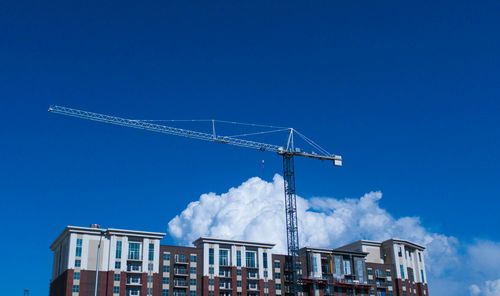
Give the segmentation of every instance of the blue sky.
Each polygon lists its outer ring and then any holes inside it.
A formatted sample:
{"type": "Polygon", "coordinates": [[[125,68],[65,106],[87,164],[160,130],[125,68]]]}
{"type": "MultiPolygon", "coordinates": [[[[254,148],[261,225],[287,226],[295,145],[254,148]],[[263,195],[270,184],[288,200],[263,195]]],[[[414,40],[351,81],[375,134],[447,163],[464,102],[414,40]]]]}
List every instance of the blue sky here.
{"type": "MultiPolygon", "coordinates": [[[[66,225],[101,224],[106,227],[167,231],[167,223],[205,192],[222,193],[256,175],[270,182],[275,173],[281,173],[281,159],[273,154],[135,130],[50,114],[46,111],[50,103],[131,118],[162,119],[191,119],[208,118],[293,126],[331,151],[344,157],[344,168],[333,168],[330,164],[304,159],[297,159],[297,190],[302,197],[357,198],[370,191],[383,191],[380,206],[396,217],[419,216],[426,229],[465,241],[500,241],[498,196],[500,127],[499,34],[498,2],[432,1],[343,2],[331,1],[308,3],[272,1],[191,3],[155,2],[139,3],[90,1],[85,3],[8,1],[0,11],[0,92],[3,104],[0,155],[0,194],[3,206],[1,251],[5,256],[1,277],[11,283],[3,292],[12,296],[29,287],[35,295],[47,295],[51,268],[51,253],[48,247],[66,225]],[[36,270],[29,280],[16,276],[28,270],[36,270]]],[[[169,235],[163,243],[177,243],[169,235]]]]}

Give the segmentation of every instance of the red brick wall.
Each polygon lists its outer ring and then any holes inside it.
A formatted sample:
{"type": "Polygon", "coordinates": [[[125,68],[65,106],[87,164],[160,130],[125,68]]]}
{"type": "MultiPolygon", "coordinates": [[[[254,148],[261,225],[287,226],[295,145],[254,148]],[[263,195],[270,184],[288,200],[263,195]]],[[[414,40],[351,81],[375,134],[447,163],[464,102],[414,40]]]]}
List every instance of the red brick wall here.
{"type": "Polygon", "coordinates": [[[141,285],[142,283],[140,295],[147,295],[147,273],[142,273],[141,276],[141,285]]]}
{"type": "Polygon", "coordinates": [[[268,285],[269,283],[269,296],[274,296],[276,295],[275,290],[275,284],[274,280],[269,280],[268,285]]]}
{"type": "Polygon", "coordinates": [[[236,267],[232,267],[231,270],[231,283],[232,291],[231,295],[234,296],[238,295],[237,294],[237,269],[236,267]]]}
{"type": "Polygon", "coordinates": [[[247,269],[244,267],[242,267],[242,296],[247,296],[247,292],[246,288],[247,284],[247,269]]]}
{"type": "Polygon", "coordinates": [[[217,296],[219,295],[219,286],[220,280],[219,282],[219,277],[215,277],[214,280],[214,294],[217,296]]]}
{"type": "Polygon", "coordinates": [[[258,282],[259,288],[259,294],[260,296],[264,296],[264,280],[262,279],[261,278],[258,282]]]}
{"type": "Polygon", "coordinates": [[[203,276],[202,279],[202,295],[207,296],[208,296],[209,292],[208,288],[209,284],[209,281],[208,276],[203,276]]]}
{"type": "Polygon", "coordinates": [[[121,272],[120,275],[120,296],[125,296],[126,294],[126,277],[127,273],[125,272],[121,272]]]}

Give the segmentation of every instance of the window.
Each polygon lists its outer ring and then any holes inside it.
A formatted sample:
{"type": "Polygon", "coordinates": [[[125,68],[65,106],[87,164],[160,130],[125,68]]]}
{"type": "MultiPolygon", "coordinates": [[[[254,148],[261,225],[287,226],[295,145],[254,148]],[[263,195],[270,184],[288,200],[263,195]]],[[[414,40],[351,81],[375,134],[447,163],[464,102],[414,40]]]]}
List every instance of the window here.
{"type": "Polygon", "coordinates": [[[280,268],[280,262],[279,261],[275,261],[274,263],[274,267],[276,268],[280,268]]]}
{"type": "Polygon", "coordinates": [[[149,245],[149,249],[148,260],[154,260],[154,243],[150,243],[149,245]]]}
{"type": "Polygon", "coordinates": [[[117,241],[116,244],[116,250],[115,257],[118,259],[122,258],[121,257],[122,247],[122,243],[121,241],[117,241]]]}
{"type": "Polygon", "coordinates": [[[398,247],[398,256],[401,257],[402,257],[402,248],[400,247],[398,247]]]}
{"type": "Polygon", "coordinates": [[[229,264],[228,259],[228,250],[221,249],[220,251],[219,249],[219,265],[226,266],[230,265],[229,264]]]}
{"type": "Polygon", "coordinates": [[[169,292],[167,289],[163,289],[162,292],[162,296],[168,296],[169,292]]]}
{"type": "Polygon", "coordinates": [[[237,269],[237,275],[241,276],[242,274],[242,270],[241,269],[237,269]]]}
{"type": "Polygon", "coordinates": [[[148,271],[153,271],[153,264],[151,263],[149,264],[148,265],[148,271]]]}
{"type": "Polygon", "coordinates": [[[215,268],[211,267],[209,269],[209,274],[214,274],[214,269],[215,268]]]}
{"type": "Polygon", "coordinates": [[[190,262],[197,262],[197,255],[191,255],[190,258],[190,262]]]}
{"type": "Polygon", "coordinates": [[[374,290],[370,290],[370,295],[374,295],[375,294],[374,290]]]}
{"type": "Polygon", "coordinates": [[[209,279],[209,285],[213,286],[214,284],[214,279],[209,279]]]}
{"type": "Polygon", "coordinates": [[[373,270],[370,268],[367,269],[367,274],[369,275],[373,275],[373,270]]]}
{"type": "Polygon", "coordinates": [[[390,288],[392,285],[392,281],[388,281],[387,284],[390,288]]]}
{"type": "Polygon", "coordinates": [[[175,257],[175,261],[178,262],[186,262],[185,257],[185,255],[183,254],[176,254],[175,257]]]}
{"type": "Polygon", "coordinates": [[[275,273],[275,279],[280,279],[280,273],[275,273]]]}
{"type": "Polygon", "coordinates": [[[425,283],[424,275],[424,271],[422,269],[421,272],[421,279],[422,283],[425,283]]]}
{"type": "Polygon", "coordinates": [[[238,250],[236,252],[237,261],[236,259],[237,263],[237,266],[241,266],[241,252],[242,251],[238,250]]]}
{"type": "Polygon", "coordinates": [[[114,281],[120,281],[120,274],[114,274],[114,281]]]}
{"type": "Polygon", "coordinates": [[[404,269],[403,265],[400,265],[401,278],[404,279],[405,279],[404,273],[404,269]]]}
{"type": "Polygon", "coordinates": [[[276,290],[281,290],[281,284],[276,284],[276,286],[275,284],[276,290]]]}
{"type": "Polygon", "coordinates": [[[313,256],[312,259],[312,263],[313,271],[314,273],[318,272],[317,263],[317,258],[313,256]]]}
{"type": "Polygon", "coordinates": [[[139,260],[140,258],[140,243],[132,242],[130,242],[129,245],[128,255],[128,259],[135,260],[139,260]]]}
{"type": "Polygon", "coordinates": [[[190,267],[190,273],[192,274],[196,274],[196,267],[190,267]]]}
{"type": "Polygon", "coordinates": [[[196,291],[190,291],[190,296],[196,296],[196,291]]]}
{"type": "Polygon", "coordinates": [[[163,260],[166,261],[170,261],[170,253],[164,253],[163,256],[163,260]]]}
{"type": "Polygon", "coordinates": [[[115,269],[120,269],[121,267],[121,262],[120,261],[116,261],[115,264],[115,269]]]}
{"type": "Polygon", "coordinates": [[[386,276],[389,277],[391,276],[391,271],[390,270],[386,270],[386,276]]]}
{"type": "Polygon", "coordinates": [[[170,283],[170,278],[166,277],[164,277],[161,282],[164,284],[166,284],[170,283]]]}
{"type": "Polygon", "coordinates": [[[79,292],[79,285],[73,285],[72,292],[79,292]]]}
{"type": "Polygon", "coordinates": [[[246,267],[255,268],[255,252],[246,252],[246,267]]]}
{"type": "Polygon", "coordinates": [[[214,264],[214,250],[213,248],[209,248],[209,264],[214,264]]]}
{"type": "Polygon", "coordinates": [[[267,253],[263,253],[263,268],[268,268],[268,255],[267,253]]]}
{"type": "MultiPolygon", "coordinates": [[[[358,280],[361,282],[364,282],[363,264],[362,260],[358,260],[357,263],[358,280]]],[[[382,272],[380,269],[380,274],[382,274],[382,272]]]]}
{"type": "Polygon", "coordinates": [[[341,259],[337,258],[335,260],[335,265],[336,275],[339,275],[340,277],[341,273],[340,260],[341,259]]]}
{"type": "Polygon", "coordinates": [[[420,263],[421,262],[422,262],[421,254],[419,251],[418,255],[420,263]]]}
{"type": "Polygon", "coordinates": [[[407,270],[408,274],[408,278],[411,279],[412,282],[414,282],[414,277],[413,272],[409,267],[407,270]]]}
{"type": "Polygon", "coordinates": [[[263,275],[266,279],[268,276],[268,271],[264,271],[263,274],[263,275]]]}
{"type": "Polygon", "coordinates": [[[82,247],[82,239],[77,239],[76,244],[76,252],[75,256],[77,257],[81,257],[82,247]]]}
{"type": "Polygon", "coordinates": [[[81,260],[77,259],[76,261],[75,259],[75,267],[80,267],[81,265],[81,260]]]}
{"type": "Polygon", "coordinates": [[[147,278],[147,281],[151,283],[153,282],[153,276],[149,275],[147,278]]]}
{"type": "Polygon", "coordinates": [[[237,287],[242,287],[242,282],[243,281],[239,280],[237,282],[237,287]]]}
{"type": "Polygon", "coordinates": [[[165,273],[170,272],[170,266],[166,265],[164,265],[163,268],[163,272],[165,273]]]}
{"type": "Polygon", "coordinates": [[[344,270],[344,274],[349,275],[351,274],[351,262],[348,260],[344,260],[343,262],[344,270]]]}
{"type": "Polygon", "coordinates": [[[80,272],[75,272],[73,278],[75,280],[79,280],[80,278],[80,272]]]}
{"type": "Polygon", "coordinates": [[[151,288],[147,288],[147,295],[152,295],[153,293],[153,289],[151,288]]]}
{"type": "Polygon", "coordinates": [[[120,287],[119,286],[115,286],[114,288],[113,286],[113,293],[115,294],[119,294],[120,292],[120,287]]]}
{"type": "Polygon", "coordinates": [[[194,285],[195,287],[196,283],[196,279],[190,279],[190,285],[194,285]]]}

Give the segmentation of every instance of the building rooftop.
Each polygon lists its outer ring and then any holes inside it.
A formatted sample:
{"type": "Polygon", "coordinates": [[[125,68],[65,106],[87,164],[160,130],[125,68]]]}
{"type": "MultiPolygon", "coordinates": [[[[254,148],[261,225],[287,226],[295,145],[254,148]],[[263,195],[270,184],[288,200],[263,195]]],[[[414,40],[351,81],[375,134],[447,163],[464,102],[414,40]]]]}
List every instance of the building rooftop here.
{"type": "Polygon", "coordinates": [[[50,248],[54,250],[57,245],[68,235],[71,233],[75,233],[97,235],[114,235],[133,236],[146,238],[157,239],[162,239],[166,235],[165,233],[153,232],[141,231],[120,229],[110,228],[106,229],[95,227],[66,226],[66,227],[63,231],[56,239],[51,245],[50,248]]]}
{"type": "Polygon", "coordinates": [[[204,243],[225,244],[234,245],[249,246],[254,247],[269,248],[273,248],[276,244],[257,242],[244,241],[234,240],[221,239],[215,238],[201,237],[196,240],[192,243],[197,247],[201,246],[204,243]]]}

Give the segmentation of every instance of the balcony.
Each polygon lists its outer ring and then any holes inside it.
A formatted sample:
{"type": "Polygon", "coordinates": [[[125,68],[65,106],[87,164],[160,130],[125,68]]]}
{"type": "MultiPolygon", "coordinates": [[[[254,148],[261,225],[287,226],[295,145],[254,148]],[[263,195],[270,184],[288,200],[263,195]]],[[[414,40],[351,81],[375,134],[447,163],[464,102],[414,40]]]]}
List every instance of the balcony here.
{"type": "Polygon", "coordinates": [[[181,269],[175,268],[174,271],[174,275],[179,276],[187,276],[189,275],[187,269],[181,269]]]}
{"type": "Polygon", "coordinates": [[[127,267],[127,272],[134,273],[141,273],[142,271],[142,266],[139,264],[128,264],[127,267]]]}
{"type": "Polygon", "coordinates": [[[248,285],[247,288],[248,291],[259,291],[258,285],[248,285]]]}
{"type": "Polygon", "coordinates": [[[258,273],[247,273],[247,279],[253,280],[257,280],[258,278],[258,273]]]}
{"type": "Polygon", "coordinates": [[[219,277],[224,278],[231,278],[231,274],[230,270],[224,269],[219,269],[219,277]]]}
{"type": "Polygon", "coordinates": [[[383,282],[377,282],[376,285],[377,288],[386,288],[387,286],[387,284],[383,282]]]}
{"type": "Polygon", "coordinates": [[[229,290],[233,289],[231,287],[231,283],[227,282],[228,283],[220,283],[219,288],[222,290],[229,290]]]}
{"type": "Polygon", "coordinates": [[[187,259],[186,260],[185,256],[180,256],[176,255],[174,259],[175,264],[188,265],[189,263],[187,259]]]}
{"type": "Polygon", "coordinates": [[[140,277],[129,277],[128,279],[127,277],[126,285],[135,286],[141,286],[141,281],[140,277]]]}
{"type": "Polygon", "coordinates": [[[140,290],[138,289],[134,290],[130,290],[126,292],[126,296],[140,296],[140,290]]]}
{"type": "Polygon", "coordinates": [[[188,288],[189,286],[189,282],[184,280],[174,280],[174,287],[177,288],[188,288]]]}

